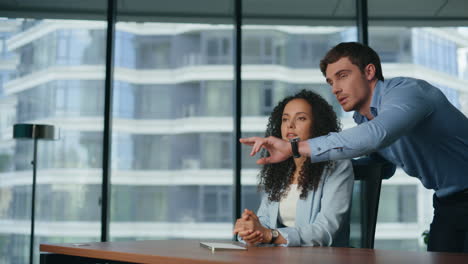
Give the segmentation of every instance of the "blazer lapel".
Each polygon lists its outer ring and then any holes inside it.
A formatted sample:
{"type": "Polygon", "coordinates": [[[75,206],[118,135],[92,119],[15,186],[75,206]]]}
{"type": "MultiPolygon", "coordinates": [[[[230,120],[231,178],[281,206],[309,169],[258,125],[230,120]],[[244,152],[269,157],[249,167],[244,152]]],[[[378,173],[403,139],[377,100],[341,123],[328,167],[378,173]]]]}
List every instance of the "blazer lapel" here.
{"type": "Polygon", "coordinates": [[[270,219],[270,227],[272,228],[276,228],[278,227],[279,207],[279,202],[270,202],[270,216],[272,216],[270,219]]]}

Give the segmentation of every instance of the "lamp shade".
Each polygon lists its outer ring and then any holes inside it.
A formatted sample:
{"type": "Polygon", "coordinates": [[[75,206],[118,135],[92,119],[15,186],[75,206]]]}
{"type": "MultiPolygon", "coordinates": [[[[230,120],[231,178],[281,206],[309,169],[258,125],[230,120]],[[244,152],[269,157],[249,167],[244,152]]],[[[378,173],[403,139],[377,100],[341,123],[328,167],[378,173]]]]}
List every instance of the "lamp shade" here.
{"type": "Polygon", "coordinates": [[[51,140],[55,140],[59,138],[59,130],[52,125],[36,124],[15,124],[13,127],[13,138],[18,139],[34,139],[51,140]]]}

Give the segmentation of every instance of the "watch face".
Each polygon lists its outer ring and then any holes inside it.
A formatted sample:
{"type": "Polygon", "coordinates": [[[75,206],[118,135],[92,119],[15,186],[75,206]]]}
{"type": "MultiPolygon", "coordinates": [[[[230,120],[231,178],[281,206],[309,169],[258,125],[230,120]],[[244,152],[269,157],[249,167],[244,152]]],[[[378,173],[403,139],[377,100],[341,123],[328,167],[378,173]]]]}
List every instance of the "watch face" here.
{"type": "Polygon", "coordinates": [[[293,138],[288,141],[292,142],[299,142],[300,140],[300,138],[298,137],[294,138],[293,138]]]}
{"type": "Polygon", "coordinates": [[[275,239],[276,238],[279,236],[279,232],[276,230],[272,230],[272,235],[275,239]]]}

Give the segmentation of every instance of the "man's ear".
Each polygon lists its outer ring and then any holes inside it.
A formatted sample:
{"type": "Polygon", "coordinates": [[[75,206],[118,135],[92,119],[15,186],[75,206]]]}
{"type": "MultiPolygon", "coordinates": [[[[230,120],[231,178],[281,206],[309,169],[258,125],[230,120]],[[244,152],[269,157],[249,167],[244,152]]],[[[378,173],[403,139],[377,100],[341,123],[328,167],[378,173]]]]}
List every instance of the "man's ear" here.
{"type": "Polygon", "coordinates": [[[374,64],[369,64],[365,67],[364,72],[365,76],[368,81],[372,81],[375,77],[376,73],[376,68],[374,64]]]}

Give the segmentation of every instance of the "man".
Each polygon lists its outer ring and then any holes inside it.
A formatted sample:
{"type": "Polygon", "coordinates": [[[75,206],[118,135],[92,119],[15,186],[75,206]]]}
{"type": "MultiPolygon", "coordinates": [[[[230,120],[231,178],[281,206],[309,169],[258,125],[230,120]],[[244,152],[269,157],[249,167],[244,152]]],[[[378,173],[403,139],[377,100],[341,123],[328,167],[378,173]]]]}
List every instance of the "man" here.
{"type": "Polygon", "coordinates": [[[256,137],[240,139],[240,142],[252,146],[252,156],[263,148],[267,149],[271,156],[258,159],[257,164],[280,162],[294,154],[309,156],[312,162],[345,159],[376,152],[389,161],[400,167],[409,175],[419,178],[424,186],[435,191],[433,199],[434,205],[434,218],[430,228],[428,251],[459,252],[468,252],[468,119],[448,101],[439,89],[422,80],[402,77],[384,80],[379,57],[375,51],[362,44],[350,42],[338,44],[328,52],[320,64],[320,68],[338,101],[345,111],[355,111],[354,119],[358,126],[343,131],[297,143],[292,143],[273,137],[264,138],[256,137]]]}

